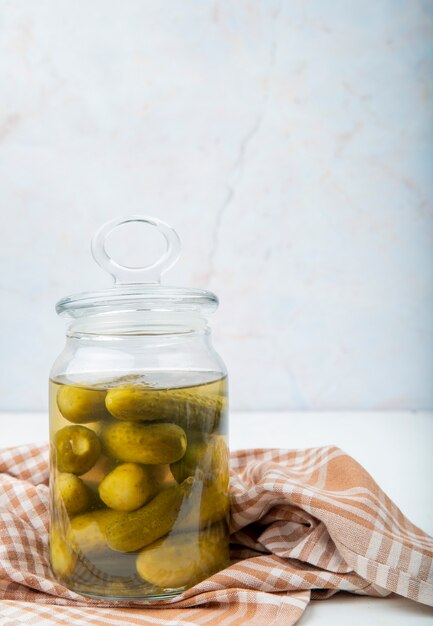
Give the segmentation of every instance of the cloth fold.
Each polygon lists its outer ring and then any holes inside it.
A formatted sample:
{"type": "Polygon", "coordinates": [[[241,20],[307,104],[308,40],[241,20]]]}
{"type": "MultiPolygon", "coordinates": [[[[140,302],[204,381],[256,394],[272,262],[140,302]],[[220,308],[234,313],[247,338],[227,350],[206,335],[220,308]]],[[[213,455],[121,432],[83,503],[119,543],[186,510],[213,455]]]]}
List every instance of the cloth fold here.
{"type": "Polygon", "coordinates": [[[231,515],[232,565],[176,597],[159,601],[127,601],[117,602],[88,599],[65,588],[54,580],[48,564],[48,480],[49,476],[48,445],[28,445],[0,450],[0,625],[43,623],[76,625],[129,624],[251,624],[296,624],[311,599],[324,599],[340,591],[380,597],[394,592],[416,601],[433,606],[433,539],[410,522],[380,488],[362,466],[341,450],[332,446],[302,450],[255,449],[233,452],[231,456],[231,515]]]}

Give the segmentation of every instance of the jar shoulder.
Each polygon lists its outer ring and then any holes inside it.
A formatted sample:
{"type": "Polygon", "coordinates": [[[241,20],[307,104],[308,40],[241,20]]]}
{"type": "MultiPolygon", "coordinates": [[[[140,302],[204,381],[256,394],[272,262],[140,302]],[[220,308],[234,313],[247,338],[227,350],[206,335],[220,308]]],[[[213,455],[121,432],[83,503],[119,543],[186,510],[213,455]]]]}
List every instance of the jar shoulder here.
{"type": "Polygon", "coordinates": [[[114,379],[128,375],[136,375],[153,372],[156,377],[159,372],[162,378],[176,377],[176,373],[192,372],[191,377],[200,384],[200,377],[205,382],[227,376],[227,370],[223,360],[213,347],[209,337],[199,337],[177,340],[172,337],[142,337],[122,339],[116,338],[110,340],[97,338],[69,338],[53,365],[50,374],[50,378],[56,380],[67,378],[84,383],[93,381],[114,379]]]}

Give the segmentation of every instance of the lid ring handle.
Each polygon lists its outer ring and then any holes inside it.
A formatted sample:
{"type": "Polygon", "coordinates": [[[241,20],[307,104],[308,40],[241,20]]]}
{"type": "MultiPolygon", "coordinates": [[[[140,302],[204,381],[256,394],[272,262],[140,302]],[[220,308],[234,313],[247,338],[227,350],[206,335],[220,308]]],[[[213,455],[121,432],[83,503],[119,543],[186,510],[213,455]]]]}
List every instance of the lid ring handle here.
{"type": "Polygon", "coordinates": [[[91,249],[93,257],[100,267],[112,275],[116,284],[132,284],[141,283],[158,284],[161,280],[161,275],[173,266],[179,258],[181,247],[179,236],[168,224],[156,218],[142,215],[133,215],[125,217],[117,218],[105,223],[95,234],[91,243],[91,249]],[[118,227],[133,222],[144,223],[155,227],[165,240],[166,246],[165,252],[157,261],[150,265],[136,268],[121,265],[109,256],[106,250],[106,240],[110,233],[118,227]]]}

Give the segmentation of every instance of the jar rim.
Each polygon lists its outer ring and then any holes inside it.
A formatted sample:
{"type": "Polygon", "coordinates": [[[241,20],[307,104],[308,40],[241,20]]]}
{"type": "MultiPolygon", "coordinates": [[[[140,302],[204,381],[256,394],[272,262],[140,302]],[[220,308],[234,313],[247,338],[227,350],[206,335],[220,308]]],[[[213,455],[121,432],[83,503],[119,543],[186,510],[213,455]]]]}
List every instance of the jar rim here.
{"type": "Polygon", "coordinates": [[[219,302],[215,294],[206,290],[191,288],[185,288],[156,285],[117,285],[111,288],[99,291],[92,291],[69,295],[58,301],[56,305],[56,311],[59,316],[73,318],[78,318],[110,312],[135,311],[164,311],[179,312],[188,311],[206,316],[211,314],[217,309],[219,302]]]}

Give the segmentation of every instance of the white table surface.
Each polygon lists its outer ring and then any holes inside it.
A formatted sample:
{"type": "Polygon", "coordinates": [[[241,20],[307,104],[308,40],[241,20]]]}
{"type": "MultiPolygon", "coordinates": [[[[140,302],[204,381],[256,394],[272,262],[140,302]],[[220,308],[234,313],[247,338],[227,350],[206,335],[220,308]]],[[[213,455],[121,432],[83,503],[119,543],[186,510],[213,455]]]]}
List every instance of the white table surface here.
{"type": "MultiPolygon", "coordinates": [[[[428,533],[433,536],[433,455],[431,451],[433,440],[433,412],[312,412],[262,413],[232,413],[230,423],[230,445],[232,449],[260,447],[301,448],[333,444],[342,448],[363,464],[384,490],[410,519],[428,533]]],[[[329,600],[310,603],[300,622],[301,626],[346,626],[350,620],[350,626],[413,626],[433,624],[433,609],[396,596],[380,599],[339,594],[329,600]]],[[[0,417],[0,447],[47,440],[48,425],[46,414],[2,413],[0,417]]]]}

